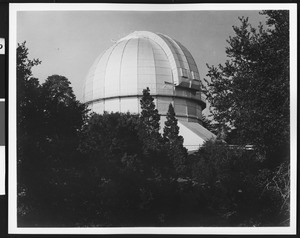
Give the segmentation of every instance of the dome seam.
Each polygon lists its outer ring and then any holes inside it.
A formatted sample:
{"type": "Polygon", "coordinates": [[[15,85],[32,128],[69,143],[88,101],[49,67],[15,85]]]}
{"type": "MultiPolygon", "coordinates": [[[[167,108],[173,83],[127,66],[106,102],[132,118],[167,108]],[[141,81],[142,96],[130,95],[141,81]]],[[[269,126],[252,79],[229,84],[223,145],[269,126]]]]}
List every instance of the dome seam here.
{"type": "MultiPolygon", "coordinates": [[[[83,92],[82,99],[84,103],[86,100],[85,92],[86,86],[86,84],[88,80],[88,76],[90,76],[91,69],[92,69],[94,65],[96,69],[99,62],[108,49],[106,51],[96,58],[96,59],[93,63],[89,68],[87,76],[86,76],[83,88],[83,92]]],[[[94,76],[92,79],[92,91],[91,95],[92,94],[91,98],[93,98],[94,79],[94,76]]],[[[93,76],[95,75],[95,71],[93,71],[93,76]]]]}
{"type": "Polygon", "coordinates": [[[190,66],[189,66],[187,58],[184,52],[180,46],[178,45],[176,41],[168,36],[164,35],[164,37],[165,37],[172,43],[176,46],[177,46],[178,49],[177,49],[174,47],[177,52],[179,48],[181,52],[179,53],[182,53],[183,57],[184,56],[187,63],[188,70],[190,70],[190,66]]]}
{"type": "MultiPolygon", "coordinates": [[[[122,65],[124,53],[125,50],[127,45],[132,38],[129,39],[128,38],[123,48],[121,56],[119,71],[119,91],[118,93],[120,96],[121,92],[121,77],[122,65]]],[[[119,111],[121,111],[121,99],[119,99],[119,111]]]]}
{"type": "MultiPolygon", "coordinates": [[[[137,59],[136,57],[137,61],[137,70],[136,68],[137,81],[136,88],[137,86],[136,90],[138,93],[139,85],[139,50],[140,42],[140,38],[136,38],[138,39],[137,50],[137,59]]],[[[137,103],[138,113],[140,112],[139,99],[137,96],[137,103]]]]}
{"type": "MultiPolygon", "coordinates": [[[[104,99],[106,95],[105,94],[106,89],[105,91],[106,76],[107,66],[111,56],[114,50],[120,43],[121,42],[117,42],[116,44],[112,46],[112,49],[108,56],[107,60],[105,64],[104,71],[104,76],[103,91],[102,89],[103,93],[103,94],[104,99]]],[[[103,102],[103,109],[105,112],[105,99],[103,102]]]]}
{"type": "MultiPolygon", "coordinates": [[[[156,71],[157,73],[156,64],[154,53],[153,45],[151,43],[150,45],[151,49],[154,63],[154,68],[155,82],[155,91],[156,95],[158,90],[157,89],[157,78],[156,71]]],[[[156,104],[157,106],[157,103],[156,104]]]]}

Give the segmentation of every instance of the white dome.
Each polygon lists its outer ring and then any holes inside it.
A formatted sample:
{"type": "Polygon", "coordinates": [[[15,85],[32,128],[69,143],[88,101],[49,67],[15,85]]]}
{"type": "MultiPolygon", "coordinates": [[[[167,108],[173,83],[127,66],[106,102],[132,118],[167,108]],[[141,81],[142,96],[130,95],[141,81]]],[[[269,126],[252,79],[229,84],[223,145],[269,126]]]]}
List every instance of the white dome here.
{"type": "Polygon", "coordinates": [[[142,90],[149,87],[151,95],[155,98],[155,103],[159,112],[163,117],[167,112],[169,103],[174,104],[175,112],[179,120],[197,122],[201,117],[202,110],[206,106],[205,101],[201,99],[200,86],[200,78],[197,66],[191,54],[182,44],[163,34],[144,31],[136,31],[121,39],[112,46],[97,58],[88,73],[84,87],[84,102],[88,104],[89,108],[98,113],[109,112],[114,111],[140,113],[140,105],[139,101],[142,94],[142,90]]]}

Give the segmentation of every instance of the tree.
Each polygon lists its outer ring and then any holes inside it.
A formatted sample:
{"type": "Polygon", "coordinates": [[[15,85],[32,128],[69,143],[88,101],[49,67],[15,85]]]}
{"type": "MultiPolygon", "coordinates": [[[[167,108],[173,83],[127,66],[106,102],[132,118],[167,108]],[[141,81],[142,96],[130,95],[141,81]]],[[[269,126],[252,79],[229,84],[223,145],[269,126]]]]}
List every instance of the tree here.
{"type": "Polygon", "coordinates": [[[30,130],[32,134],[33,133],[38,133],[38,130],[36,130],[41,121],[39,119],[41,112],[39,107],[40,101],[39,99],[40,95],[40,85],[38,80],[32,76],[32,67],[39,65],[42,62],[38,59],[34,59],[32,60],[28,58],[28,49],[26,46],[26,41],[20,44],[18,42],[17,53],[17,115],[18,133],[22,133],[22,135],[26,135],[30,130]]]}
{"type": "MultiPolygon", "coordinates": [[[[100,164],[110,163],[115,163],[115,169],[121,163],[121,159],[125,154],[134,156],[142,154],[142,145],[139,139],[137,130],[139,117],[137,115],[118,113],[108,113],[106,112],[102,115],[93,113],[81,130],[80,135],[81,136],[79,149],[86,157],[96,161],[100,164]]],[[[105,170],[102,172],[110,172],[105,170]]]]}
{"type": "Polygon", "coordinates": [[[210,80],[206,80],[207,85],[204,89],[212,108],[212,113],[215,121],[221,126],[229,127],[229,131],[234,128],[237,138],[235,141],[241,144],[253,144],[269,158],[276,157],[286,157],[288,153],[289,143],[289,15],[288,11],[264,11],[261,13],[267,16],[267,30],[260,23],[258,30],[252,27],[248,21],[248,18],[240,18],[241,23],[240,27],[232,27],[236,35],[228,39],[229,47],[226,48],[226,53],[229,59],[224,64],[217,67],[213,66],[208,66],[209,70],[207,75],[210,80]]]}
{"type": "Polygon", "coordinates": [[[150,90],[147,86],[147,88],[143,90],[143,95],[140,101],[141,108],[142,110],[140,114],[140,129],[139,131],[141,139],[144,141],[144,148],[146,153],[150,150],[151,150],[155,151],[159,149],[161,140],[161,136],[159,132],[160,128],[160,116],[157,109],[155,108],[154,99],[150,94],[150,90]]]}
{"type": "Polygon", "coordinates": [[[196,185],[195,189],[199,194],[199,199],[201,202],[201,206],[210,207],[218,213],[229,222],[231,226],[270,226],[288,225],[289,221],[289,171],[285,162],[273,171],[269,169],[264,168],[263,164],[257,158],[256,152],[252,150],[244,150],[243,147],[229,147],[226,143],[216,140],[207,142],[196,153],[189,155],[190,168],[190,172],[196,185]]]}
{"type": "Polygon", "coordinates": [[[173,165],[177,173],[177,175],[181,176],[185,175],[187,154],[187,150],[183,147],[183,137],[179,135],[179,130],[178,121],[176,117],[175,118],[175,113],[174,108],[170,102],[166,118],[165,125],[163,131],[163,137],[165,142],[167,146],[168,155],[171,159],[173,161],[173,165]]]}
{"type": "Polygon", "coordinates": [[[76,134],[83,124],[86,118],[87,109],[85,104],[79,102],[76,98],[70,85],[70,81],[66,77],[58,75],[53,75],[48,77],[46,81],[42,85],[41,90],[43,106],[44,122],[44,133],[48,135],[49,139],[51,137],[67,136],[69,137],[76,136],[76,134]]]}
{"type": "Polygon", "coordinates": [[[170,169],[171,165],[167,164],[168,158],[163,150],[150,150],[145,154],[143,143],[149,142],[140,139],[139,133],[139,115],[116,113],[109,113],[105,112],[103,115],[93,114],[83,127],[81,135],[80,149],[86,162],[85,176],[87,183],[83,185],[87,200],[86,210],[93,214],[93,218],[98,224],[107,223],[110,225],[131,225],[144,224],[151,225],[162,224],[165,220],[169,219],[169,213],[173,212],[176,207],[176,183],[172,182],[167,178],[165,170],[170,169]],[[97,197],[96,202],[94,197],[97,197]]]}
{"type": "Polygon", "coordinates": [[[53,221],[53,225],[61,223],[64,224],[68,222],[68,213],[72,212],[73,197],[74,193],[68,191],[76,190],[76,185],[72,182],[78,180],[78,158],[77,147],[79,142],[77,133],[79,128],[81,128],[86,116],[86,110],[85,106],[77,101],[69,82],[64,76],[50,76],[44,84],[40,85],[39,80],[33,77],[31,68],[38,65],[42,62],[36,59],[32,60],[28,58],[28,49],[24,43],[17,46],[17,134],[18,184],[18,224],[25,226],[35,224],[42,224],[49,219],[53,221]],[[63,216],[59,215],[62,213],[66,214],[63,216]]]}
{"type": "Polygon", "coordinates": [[[85,195],[86,204],[82,211],[86,210],[85,216],[99,224],[117,224],[119,225],[129,223],[136,219],[139,204],[142,203],[139,192],[144,186],[145,180],[144,171],[148,169],[143,162],[142,144],[138,135],[138,115],[119,113],[105,113],[101,115],[97,114],[92,114],[82,129],[79,149],[85,162],[85,167],[83,171],[86,184],[82,184],[85,195]]]}
{"type": "Polygon", "coordinates": [[[17,53],[17,77],[18,81],[21,85],[28,81],[32,76],[32,67],[39,65],[42,62],[38,59],[34,59],[32,60],[28,58],[28,53],[29,55],[28,49],[26,46],[26,41],[24,41],[24,42],[20,44],[18,42],[17,53]]]}
{"type": "Polygon", "coordinates": [[[167,143],[172,144],[176,143],[177,139],[178,140],[184,141],[183,140],[182,136],[179,136],[179,129],[177,121],[178,121],[176,117],[175,118],[175,113],[173,105],[170,102],[166,118],[167,119],[165,122],[165,126],[163,130],[163,136],[167,143]]]}
{"type": "Polygon", "coordinates": [[[169,155],[169,153],[164,141],[160,133],[160,116],[157,109],[155,108],[154,99],[150,94],[149,87],[143,90],[143,95],[140,101],[142,110],[140,114],[139,123],[139,136],[143,144],[143,150],[148,166],[149,177],[153,179],[159,180],[164,179],[169,180],[173,172],[172,161],[169,155]]]}
{"type": "Polygon", "coordinates": [[[39,106],[40,104],[40,85],[38,80],[32,76],[32,67],[39,65],[41,62],[37,59],[32,60],[28,58],[28,49],[26,46],[26,42],[17,45],[17,120],[17,146],[18,178],[23,178],[18,180],[18,213],[20,217],[28,216],[33,210],[32,205],[36,201],[33,197],[28,195],[30,191],[29,185],[32,180],[29,175],[31,170],[27,171],[28,166],[30,163],[28,160],[28,155],[31,151],[31,156],[36,156],[35,144],[36,144],[32,137],[39,135],[39,130],[41,123],[39,119],[42,114],[39,106]]]}

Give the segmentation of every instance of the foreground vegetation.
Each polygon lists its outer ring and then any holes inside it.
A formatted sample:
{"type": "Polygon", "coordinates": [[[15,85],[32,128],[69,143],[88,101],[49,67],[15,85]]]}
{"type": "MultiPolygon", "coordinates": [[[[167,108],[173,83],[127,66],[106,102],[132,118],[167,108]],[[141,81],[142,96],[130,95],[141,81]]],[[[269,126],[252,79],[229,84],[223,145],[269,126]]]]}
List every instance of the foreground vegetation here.
{"type": "Polygon", "coordinates": [[[189,155],[183,146],[174,109],[170,103],[166,122],[161,135],[160,130],[160,117],[148,88],[143,91],[143,96],[140,101],[142,110],[140,115],[119,113],[89,114],[85,105],[76,100],[68,79],[59,75],[52,75],[42,84],[32,76],[31,68],[41,63],[39,60],[29,60],[25,43],[19,44],[17,50],[18,114],[18,142],[18,226],[53,226],[57,227],[76,226],[254,226],[289,226],[289,220],[289,115],[289,86],[288,65],[284,60],[290,55],[285,47],[287,38],[278,43],[279,37],[286,37],[286,11],[263,12],[269,16],[270,30],[255,32],[246,19],[241,19],[242,27],[235,27],[236,36],[230,39],[227,52],[232,61],[227,62],[225,66],[210,67],[205,91],[213,108],[214,124],[205,118],[202,123],[219,135],[216,141],[209,141],[195,153],[189,155]],[[255,150],[245,150],[245,144],[252,144],[255,150]],[[225,141],[238,145],[231,148],[225,141]],[[246,96],[240,96],[241,89],[246,96]]]}

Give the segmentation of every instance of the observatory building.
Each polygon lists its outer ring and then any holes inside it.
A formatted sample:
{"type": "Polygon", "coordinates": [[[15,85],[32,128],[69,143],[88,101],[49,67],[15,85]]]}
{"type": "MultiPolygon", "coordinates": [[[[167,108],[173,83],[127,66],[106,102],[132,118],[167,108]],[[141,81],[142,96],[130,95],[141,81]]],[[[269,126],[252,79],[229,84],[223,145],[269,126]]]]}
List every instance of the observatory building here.
{"type": "Polygon", "coordinates": [[[98,57],[91,67],[87,75],[84,87],[83,99],[90,109],[96,113],[111,112],[122,112],[141,113],[140,102],[143,89],[149,87],[151,95],[155,98],[154,102],[161,116],[161,128],[163,128],[169,104],[172,103],[174,107],[180,130],[180,134],[184,139],[184,145],[189,151],[198,149],[201,144],[205,141],[215,137],[216,136],[201,125],[202,110],[206,107],[205,99],[202,97],[200,88],[201,82],[197,66],[191,54],[182,44],[167,36],[159,33],[154,33],[146,31],[135,31],[118,41],[98,57]]]}

